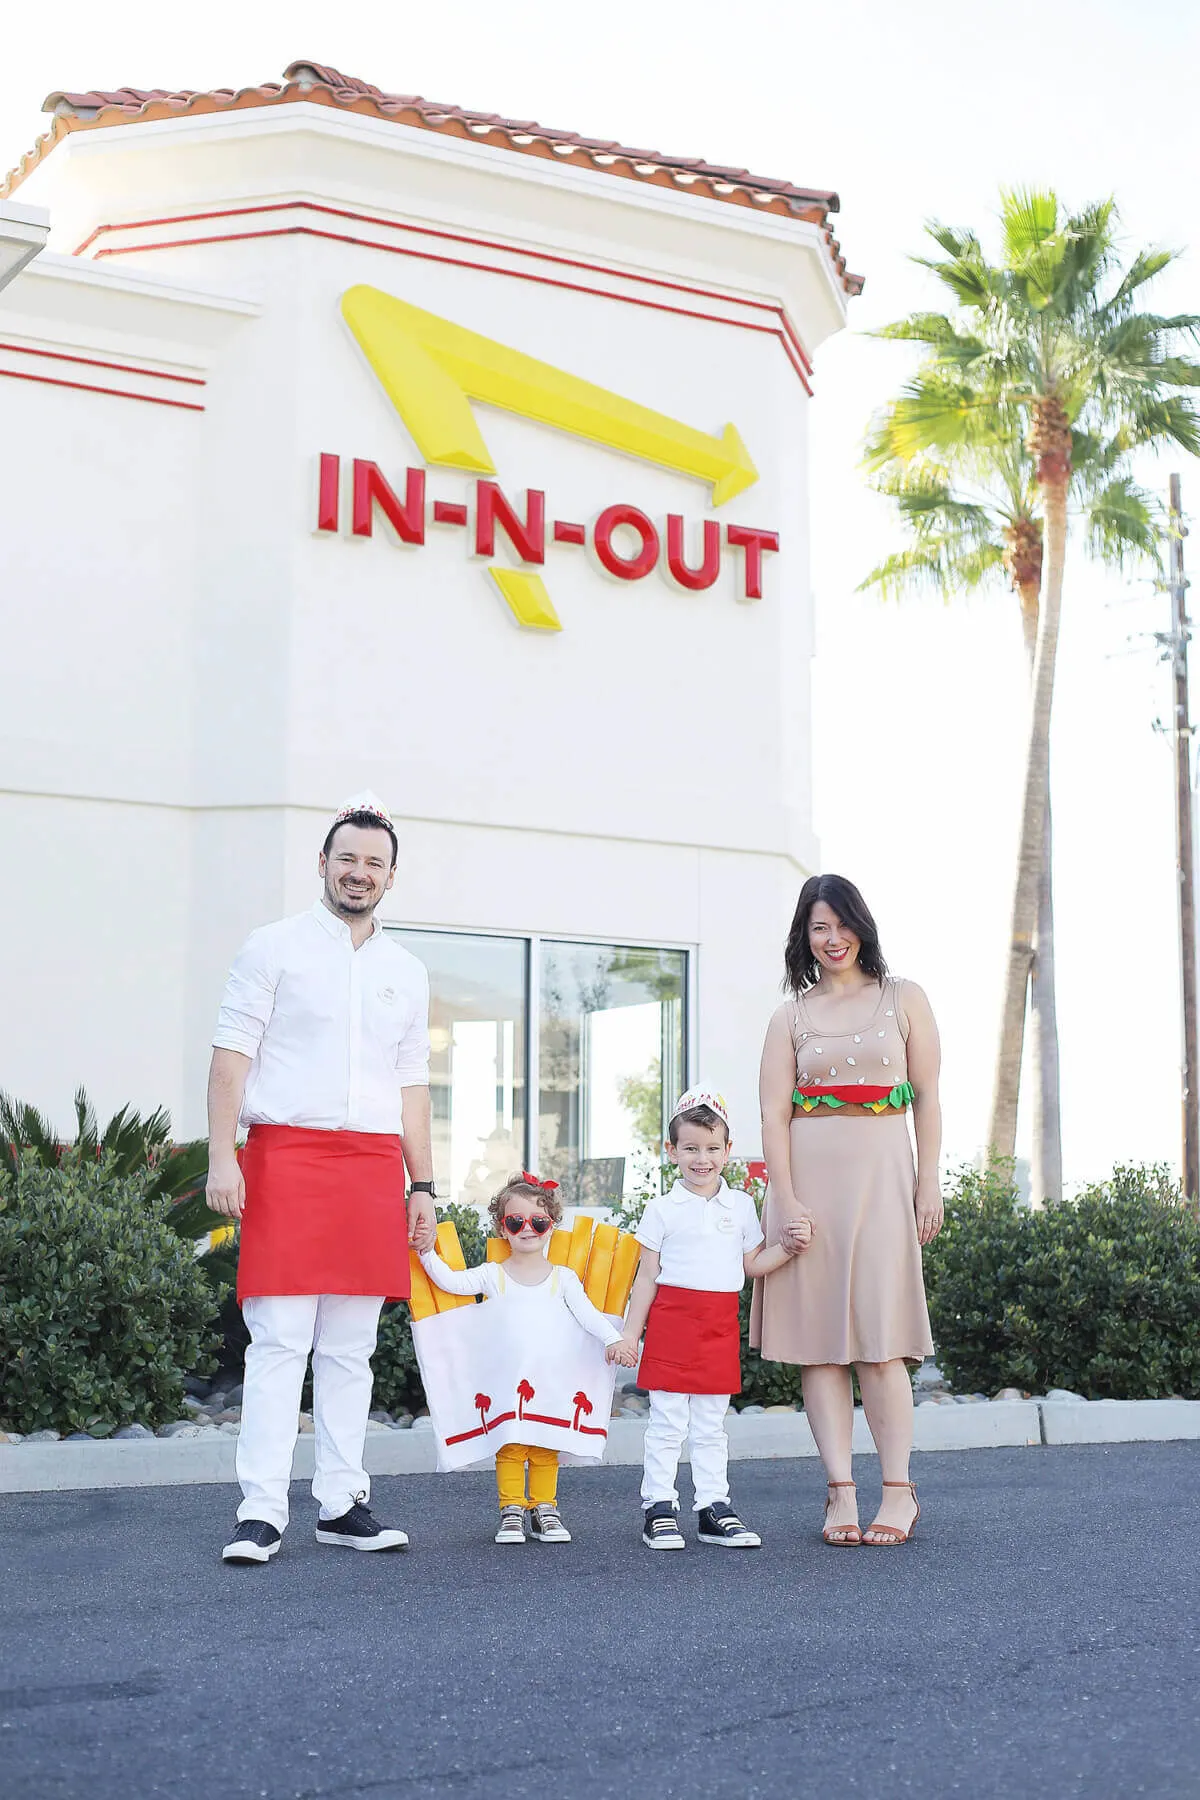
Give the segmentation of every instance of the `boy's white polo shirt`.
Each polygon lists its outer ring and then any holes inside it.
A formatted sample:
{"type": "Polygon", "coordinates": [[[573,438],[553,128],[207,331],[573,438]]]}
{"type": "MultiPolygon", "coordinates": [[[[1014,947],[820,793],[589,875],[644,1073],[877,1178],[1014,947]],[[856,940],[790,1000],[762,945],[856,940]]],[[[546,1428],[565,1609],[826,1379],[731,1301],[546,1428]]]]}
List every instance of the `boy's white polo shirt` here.
{"type": "Polygon", "coordinates": [[[708,1199],[693,1193],[678,1179],[666,1195],[649,1200],[635,1236],[642,1245],[659,1253],[660,1266],[656,1284],[703,1291],[739,1292],[744,1282],[743,1256],[763,1243],[764,1236],[753,1201],[744,1191],[730,1189],[723,1178],[717,1194],[708,1199]]]}

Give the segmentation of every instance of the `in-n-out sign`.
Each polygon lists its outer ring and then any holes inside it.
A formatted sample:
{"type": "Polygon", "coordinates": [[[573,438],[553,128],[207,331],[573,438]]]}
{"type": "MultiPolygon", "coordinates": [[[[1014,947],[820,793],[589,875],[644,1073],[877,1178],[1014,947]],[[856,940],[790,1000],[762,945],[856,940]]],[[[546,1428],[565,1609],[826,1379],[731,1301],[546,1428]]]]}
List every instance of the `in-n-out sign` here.
{"type": "MultiPolygon", "coordinates": [[[[496,470],[469,403],[478,399],[710,484],[715,507],[757,482],[758,474],[732,424],[716,438],[367,286],[343,294],[341,312],[426,462],[491,476],[496,470]]],[[[427,498],[425,468],[407,468],[402,495],[375,462],[353,458],[345,479],[342,457],[322,454],[318,487],[317,530],[337,533],[343,522],[345,489],[349,487],[352,536],[371,537],[378,509],[403,545],[424,545],[428,524],[463,528],[477,556],[493,557],[499,532],[523,568],[494,564],[489,571],[520,624],[543,630],[562,629],[539,569],[545,564],[547,544],[588,547],[604,571],[620,581],[638,581],[658,568],[681,590],[700,593],[717,582],[727,552],[740,559],[739,597],[750,601],[762,596],[764,556],[780,547],[777,532],[707,519],[689,528],[681,514],[668,514],[661,525],[633,504],[611,504],[589,523],[547,517],[544,491],[529,489],[518,507],[492,479],[476,480],[473,511],[463,502],[427,498]]]]}

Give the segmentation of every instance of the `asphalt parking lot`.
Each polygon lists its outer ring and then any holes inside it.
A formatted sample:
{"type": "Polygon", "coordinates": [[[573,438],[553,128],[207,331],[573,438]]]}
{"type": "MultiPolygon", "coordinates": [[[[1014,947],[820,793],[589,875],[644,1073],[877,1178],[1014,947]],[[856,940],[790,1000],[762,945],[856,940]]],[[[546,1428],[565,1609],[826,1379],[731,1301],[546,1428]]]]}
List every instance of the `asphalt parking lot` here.
{"type": "MultiPolygon", "coordinates": [[[[384,1478],[372,1501],[379,1517],[411,1530],[410,1552],[366,1557],[315,1545],[311,1497],[297,1484],[284,1550],[266,1569],[231,1569],[218,1561],[237,1493],[214,1486],[0,1497],[0,1792],[9,1800],[142,1800],[142,1796],[268,1800],[545,1800],[677,1795],[692,1800],[899,1795],[1193,1799],[1200,1793],[1198,1511],[1199,1444],[1152,1444],[925,1455],[914,1462],[925,1513],[910,1547],[836,1552],[818,1542],[822,1474],[816,1461],[735,1463],[734,1502],[765,1539],[761,1552],[700,1547],[657,1557],[640,1545],[636,1470],[563,1471],[561,1499],[574,1544],[503,1550],[492,1546],[494,1489],[490,1476],[384,1478]]],[[[861,1457],[857,1472],[868,1507],[875,1462],[861,1457]]]]}

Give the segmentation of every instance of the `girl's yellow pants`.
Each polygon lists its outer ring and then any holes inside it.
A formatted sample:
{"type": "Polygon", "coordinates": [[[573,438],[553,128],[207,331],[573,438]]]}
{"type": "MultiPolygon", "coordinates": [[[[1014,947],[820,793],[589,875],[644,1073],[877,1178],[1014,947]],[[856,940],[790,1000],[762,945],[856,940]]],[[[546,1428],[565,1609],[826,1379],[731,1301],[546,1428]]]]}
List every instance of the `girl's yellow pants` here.
{"type": "Polygon", "coordinates": [[[508,1443],[496,1452],[496,1471],[499,1505],[502,1509],[509,1506],[531,1507],[542,1504],[556,1504],[558,1457],[557,1452],[541,1447],[508,1443]],[[528,1465],[528,1492],[526,1492],[526,1465],[528,1465]]]}

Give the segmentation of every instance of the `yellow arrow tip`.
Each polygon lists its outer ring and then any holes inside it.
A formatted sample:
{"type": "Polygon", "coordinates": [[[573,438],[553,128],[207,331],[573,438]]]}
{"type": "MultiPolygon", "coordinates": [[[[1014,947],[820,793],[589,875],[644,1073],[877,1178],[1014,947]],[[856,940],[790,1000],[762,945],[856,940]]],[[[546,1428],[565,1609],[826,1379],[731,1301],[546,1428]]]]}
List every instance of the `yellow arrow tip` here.
{"type": "Polygon", "coordinates": [[[712,505],[718,507],[756,483],[759,478],[759,474],[736,427],[729,422],[722,433],[721,442],[729,460],[727,472],[714,482],[712,492],[712,505]]]}
{"type": "Polygon", "coordinates": [[[492,566],[489,571],[519,623],[529,628],[553,631],[561,630],[562,626],[542,577],[538,574],[492,566]]]}

